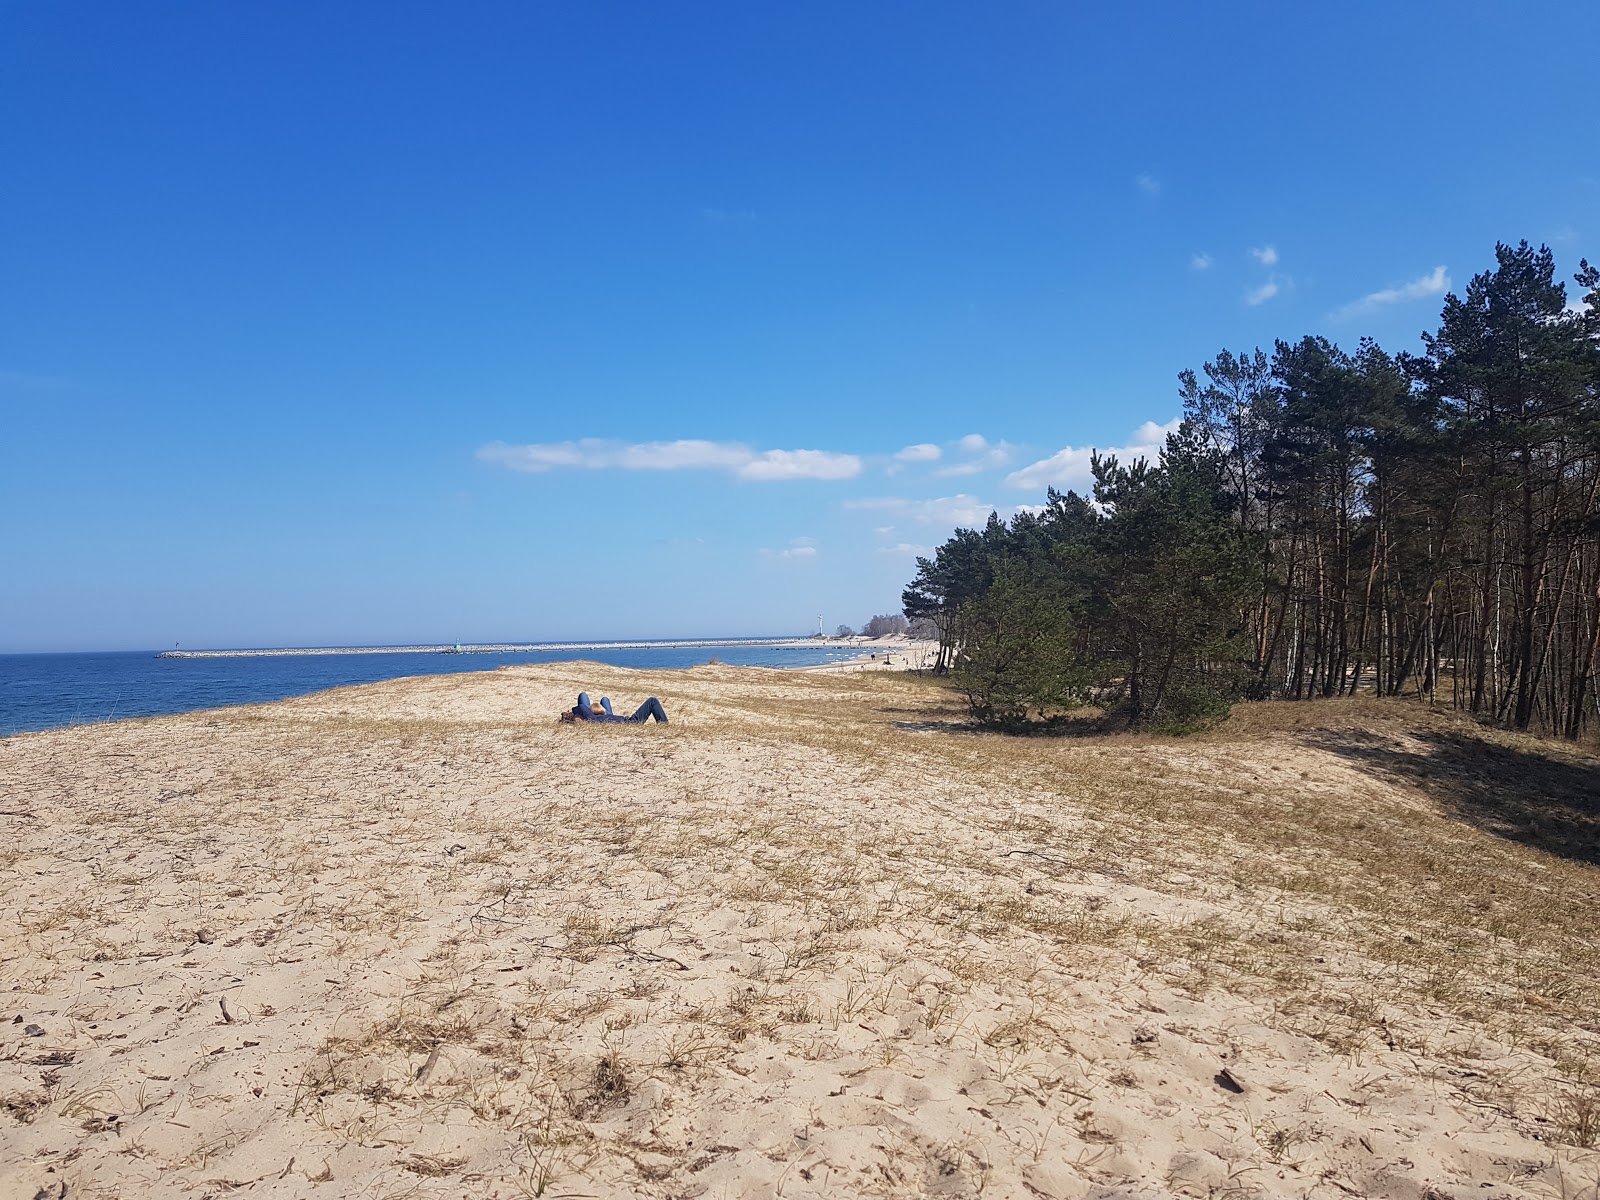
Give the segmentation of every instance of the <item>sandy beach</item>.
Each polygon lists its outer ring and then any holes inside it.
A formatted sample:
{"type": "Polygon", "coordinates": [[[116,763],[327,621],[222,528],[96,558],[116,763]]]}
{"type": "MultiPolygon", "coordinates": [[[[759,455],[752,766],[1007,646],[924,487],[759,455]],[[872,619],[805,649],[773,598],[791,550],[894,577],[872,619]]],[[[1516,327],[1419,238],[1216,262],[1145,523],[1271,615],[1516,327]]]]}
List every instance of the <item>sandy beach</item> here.
{"type": "Polygon", "coordinates": [[[858,649],[856,658],[837,663],[826,664],[800,669],[810,672],[833,674],[850,674],[865,671],[924,671],[933,668],[937,657],[938,643],[934,641],[916,640],[903,636],[889,636],[875,639],[834,639],[828,644],[858,649]]]}
{"type": "Polygon", "coordinates": [[[203,1197],[1168,1197],[1600,1198],[1600,1047],[1593,757],[1395,703],[1256,704],[1202,738],[1014,738],[973,732],[956,702],[924,678],[886,669],[629,671],[595,664],[565,663],[381,683],[260,706],[14,736],[0,742],[0,1197],[203,1197]],[[630,706],[659,694],[671,725],[564,727],[555,718],[581,688],[630,706]]]}

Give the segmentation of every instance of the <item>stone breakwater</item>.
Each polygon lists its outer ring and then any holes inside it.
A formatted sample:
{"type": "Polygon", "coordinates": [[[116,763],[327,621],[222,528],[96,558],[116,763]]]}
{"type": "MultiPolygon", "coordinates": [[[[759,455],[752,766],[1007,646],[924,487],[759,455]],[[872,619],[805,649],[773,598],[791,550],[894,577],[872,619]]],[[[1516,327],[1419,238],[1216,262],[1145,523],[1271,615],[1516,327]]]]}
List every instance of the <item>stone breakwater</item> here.
{"type": "Polygon", "coordinates": [[[415,645],[407,646],[174,650],[161,653],[156,657],[195,659],[414,653],[495,653],[562,652],[589,650],[745,647],[793,647],[816,646],[866,649],[888,643],[893,639],[878,640],[813,638],[675,640],[671,641],[616,641],[450,645],[415,645]]]}

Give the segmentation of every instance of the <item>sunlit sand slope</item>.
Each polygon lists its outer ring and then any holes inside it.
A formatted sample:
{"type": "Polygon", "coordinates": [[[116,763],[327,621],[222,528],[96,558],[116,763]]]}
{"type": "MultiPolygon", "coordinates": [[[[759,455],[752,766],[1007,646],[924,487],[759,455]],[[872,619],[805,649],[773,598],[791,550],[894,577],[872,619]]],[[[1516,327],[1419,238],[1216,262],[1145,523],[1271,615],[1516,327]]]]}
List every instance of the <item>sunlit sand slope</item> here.
{"type": "Polygon", "coordinates": [[[378,684],[258,707],[15,737],[0,743],[0,1195],[341,1197],[1336,1196],[1597,1198],[1600,1128],[1595,760],[1394,704],[1255,705],[1204,739],[1010,739],[972,732],[944,693],[912,675],[784,673],[712,667],[656,674],[566,664],[378,684]],[[581,686],[630,706],[660,694],[671,726],[576,728],[554,722],[581,686]]]}

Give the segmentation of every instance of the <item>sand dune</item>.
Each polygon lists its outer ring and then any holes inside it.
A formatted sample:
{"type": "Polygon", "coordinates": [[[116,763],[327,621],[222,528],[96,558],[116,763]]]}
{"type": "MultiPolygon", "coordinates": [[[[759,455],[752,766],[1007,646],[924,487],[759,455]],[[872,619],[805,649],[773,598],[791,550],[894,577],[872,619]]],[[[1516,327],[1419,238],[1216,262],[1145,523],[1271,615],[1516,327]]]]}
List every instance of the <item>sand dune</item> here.
{"type": "Polygon", "coordinates": [[[994,1196],[1600,1197],[1600,1029],[1595,1006],[1600,879],[1586,823],[1599,772],[1594,761],[1386,705],[1258,706],[1206,739],[1007,739],[973,733],[927,681],[887,672],[838,675],[710,667],[669,674],[558,664],[375,684],[276,704],[14,737],[1,742],[0,1196],[994,1196]],[[562,728],[553,718],[581,686],[630,704],[660,694],[671,726],[562,728]],[[1530,805],[1493,804],[1504,778],[1520,779],[1530,805]]]}

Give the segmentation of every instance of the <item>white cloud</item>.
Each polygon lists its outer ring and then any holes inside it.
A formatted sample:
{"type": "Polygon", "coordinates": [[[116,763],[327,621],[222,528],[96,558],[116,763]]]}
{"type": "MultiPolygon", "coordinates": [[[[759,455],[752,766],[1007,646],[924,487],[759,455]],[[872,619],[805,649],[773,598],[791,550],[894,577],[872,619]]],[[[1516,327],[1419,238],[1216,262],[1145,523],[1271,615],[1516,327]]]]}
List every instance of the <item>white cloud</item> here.
{"type": "Polygon", "coordinates": [[[603,461],[605,456],[602,450],[597,466],[613,465],[624,470],[666,470],[720,468],[738,468],[749,459],[748,451],[741,446],[696,440],[680,440],[671,442],[634,444],[618,447],[614,464],[603,461]]]}
{"type": "Polygon", "coordinates": [[[1368,302],[1379,304],[1444,295],[1450,289],[1451,279],[1445,266],[1439,265],[1431,272],[1397,288],[1385,289],[1371,294],[1365,298],[1368,302]]]}
{"type": "Polygon", "coordinates": [[[628,444],[599,439],[583,439],[561,443],[514,445],[497,442],[481,448],[476,455],[480,460],[526,472],[540,472],[553,469],[618,469],[629,470],[736,469],[754,457],[747,447],[699,440],[628,444]]]}
{"type": "Polygon", "coordinates": [[[1162,188],[1161,182],[1148,173],[1142,173],[1135,177],[1135,183],[1138,189],[1147,196],[1154,198],[1160,195],[1162,188]]]}
{"type": "Polygon", "coordinates": [[[742,444],[686,439],[677,441],[627,444],[604,439],[583,439],[559,443],[512,445],[497,441],[479,449],[476,456],[482,461],[525,472],[536,473],[557,469],[684,470],[726,469],[742,480],[761,481],[804,479],[839,480],[859,476],[862,462],[858,456],[814,450],[772,450],[757,452],[742,444]]]}
{"type": "Polygon", "coordinates": [[[788,546],[780,550],[764,548],[758,552],[762,557],[789,560],[805,560],[815,558],[818,553],[815,539],[808,537],[800,537],[791,540],[788,546]]]}
{"type": "Polygon", "coordinates": [[[813,450],[771,450],[760,454],[738,468],[736,473],[741,479],[762,481],[804,479],[835,480],[852,478],[861,473],[861,461],[858,456],[813,450]]]}
{"type": "Polygon", "coordinates": [[[1203,252],[1197,252],[1191,256],[1190,263],[1192,269],[1198,271],[1208,270],[1213,264],[1214,260],[1210,254],[1203,252]]]}
{"type": "Polygon", "coordinates": [[[957,451],[973,456],[966,461],[942,467],[933,473],[936,478],[964,477],[976,474],[982,471],[1007,466],[1011,462],[1016,448],[1004,440],[992,444],[980,434],[970,434],[953,443],[957,451]]]}
{"type": "Polygon", "coordinates": [[[922,462],[938,460],[941,456],[942,452],[939,446],[929,443],[923,443],[907,446],[894,455],[895,460],[902,462],[922,462]]]}
{"type": "Polygon", "coordinates": [[[1248,251],[1249,255],[1257,260],[1261,265],[1269,267],[1278,264],[1279,256],[1274,246],[1269,245],[1258,248],[1252,248],[1248,251]]]}
{"type": "Polygon", "coordinates": [[[1430,272],[1407,283],[1380,290],[1345,305],[1336,311],[1335,317],[1346,317],[1369,311],[1379,307],[1401,302],[1445,295],[1451,285],[1451,279],[1445,266],[1439,265],[1430,272]]]}
{"type": "MultiPolygon", "coordinates": [[[[1096,448],[1068,446],[1054,454],[1008,475],[1003,482],[1008,486],[1036,491],[1052,485],[1061,491],[1070,488],[1086,490],[1092,481],[1090,462],[1096,448]]],[[[1125,446],[1097,448],[1102,456],[1114,455],[1125,465],[1142,456],[1154,463],[1165,443],[1167,435],[1177,430],[1182,418],[1175,418],[1162,425],[1148,420],[1131,434],[1125,446]]]]}
{"type": "Polygon", "coordinates": [[[922,524],[952,528],[956,526],[979,527],[985,524],[993,507],[966,493],[953,496],[930,499],[913,499],[894,497],[865,498],[843,501],[844,509],[887,513],[896,517],[922,524]]]}
{"type": "Polygon", "coordinates": [[[1244,297],[1246,305],[1255,306],[1260,305],[1278,294],[1280,288],[1277,280],[1271,280],[1266,283],[1247,292],[1244,297]]]}
{"type": "Polygon", "coordinates": [[[901,542],[892,546],[879,547],[877,552],[881,555],[896,557],[932,557],[935,549],[931,546],[901,542]]]}

